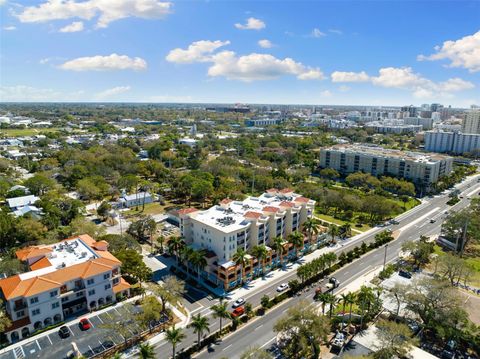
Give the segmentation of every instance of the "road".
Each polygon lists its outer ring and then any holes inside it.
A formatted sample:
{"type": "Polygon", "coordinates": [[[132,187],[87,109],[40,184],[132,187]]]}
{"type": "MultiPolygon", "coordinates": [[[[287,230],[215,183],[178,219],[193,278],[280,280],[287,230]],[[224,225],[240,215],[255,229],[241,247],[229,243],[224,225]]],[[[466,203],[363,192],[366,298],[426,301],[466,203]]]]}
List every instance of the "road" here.
{"type": "MultiPolygon", "coordinates": [[[[455,186],[461,191],[464,198],[453,207],[446,204],[449,199],[447,194],[425,199],[424,203],[397,217],[400,224],[376,229],[363,236],[356,236],[342,247],[334,250],[338,254],[345,250],[349,250],[363,241],[368,242],[374,240],[375,234],[389,228],[398,235],[396,240],[389,243],[387,253],[387,263],[397,259],[403,241],[418,239],[422,235],[431,235],[440,233],[441,225],[446,216],[445,211],[457,211],[468,206],[470,201],[467,197],[477,196],[480,189],[480,183],[476,181],[480,176],[474,176],[455,186]],[[429,222],[432,218],[436,220],[433,224],[429,222]]],[[[268,347],[274,340],[273,326],[277,319],[292,305],[302,299],[312,300],[314,294],[313,289],[308,292],[283,302],[263,316],[252,321],[227,337],[209,351],[205,351],[196,356],[196,358],[239,358],[240,354],[251,346],[268,347]]],[[[339,289],[343,288],[360,276],[368,272],[375,267],[383,264],[385,251],[384,247],[370,252],[351,264],[344,267],[335,273],[335,277],[339,280],[341,284],[339,289]]],[[[266,295],[273,297],[276,293],[276,288],[279,284],[296,278],[296,272],[291,272],[273,282],[270,285],[244,298],[254,306],[259,305],[261,296],[266,295]]],[[[171,345],[163,341],[155,347],[157,358],[168,358],[171,354],[171,345]]],[[[177,348],[177,352],[194,344],[196,336],[191,329],[185,329],[186,339],[177,348]]],[[[212,318],[210,309],[206,308],[199,313],[209,316],[211,333],[218,329],[218,320],[212,318]]],[[[215,304],[216,300],[210,303],[215,304]]]]}

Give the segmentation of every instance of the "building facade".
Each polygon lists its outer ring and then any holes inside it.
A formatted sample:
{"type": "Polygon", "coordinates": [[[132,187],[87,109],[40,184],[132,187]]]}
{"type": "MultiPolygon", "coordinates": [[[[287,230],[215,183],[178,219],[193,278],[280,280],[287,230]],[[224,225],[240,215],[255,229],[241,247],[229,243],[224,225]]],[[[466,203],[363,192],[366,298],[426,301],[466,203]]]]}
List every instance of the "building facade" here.
{"type": "Polygon", "coordinates": [[[471,110],[467,112],[465,120],[463,121],[462,128],[462,133],[469,134],[480,134],[480,110],[471,110]]]}
{"type": "Polygon", "coordinates": [[[429,184],[437,182],[439,178],[450,173],[452,169],[453,158],[441,155],[412,152],[407,152],[396,150],[387,149],[379,147],[362,145],[337,145],[329,148],[322,149],[320,153],[320,167],[325,168],[332,168],[342,173],[346,174],[356,172],[362,172],[369,173],[376,176],[383,175],[389,175],[410,180],[420,184],[429,184]]]}
{"type": "Polygon", "coordinates": [[[443,153],[462,154],[471,153],[475,151],[480,151],[480,134],[454,132],[432,131],[427,131],[425,134],[425,149],[428,151],[443,153]]]}
{"type": "Polygon", "coordinates": [[[27,265],[29,271],[0,280],[0,294],[5,304],[5,310],[11,319],[12,323],[5,331],[8,341],[14,342],[27,337],[32,333],[41,329],[116,301],[118,295],[129,295],[130,286],[120,275],[121,262],[108,251],[108,243],[104,241],[96,241],[86,234],[76,237],[70,238],[56,244],[27,247],[16,252],[16,257],[27,265]]]}

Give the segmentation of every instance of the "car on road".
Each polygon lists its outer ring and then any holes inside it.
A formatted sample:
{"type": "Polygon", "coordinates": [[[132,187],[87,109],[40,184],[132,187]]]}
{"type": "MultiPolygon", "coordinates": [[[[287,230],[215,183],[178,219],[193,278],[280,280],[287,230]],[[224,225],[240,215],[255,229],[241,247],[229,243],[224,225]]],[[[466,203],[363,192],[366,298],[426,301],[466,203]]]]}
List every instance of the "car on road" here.
{"type": "Polygon", "coordinates": [[[396,225],[400,224],[400,222],[394,219],[390,220],[390,222],[392,225],[396,225]]]}
{"type": "Polygon", "coordinates": [[[281,292],[287,289],[289,288],[287,287],[289,287],[287,283],[283,283],[279,285],[276,290],[278,291],[276,292],[281,292]]]}
{"type": "Polygon", "coordinates": [[[238,317],[244,314],[245,312],[245,311],[244,307],[238,307],[234,309],[231,313],[232,316],[234,317],[238,317]]]}
{"type": "Polygon", "coordinates": [[[79,322],[79,326],[81,330],[85,331],[91,328],[91,324],[87,318],[81,318],[79,322]]]}
{"type": "Polygon", "coordinates": [[[399,272],[399,276],[409,279],[413,278],[412,277],[412,274],[409,272],[404,270],[400,270],[399,272]]]}
{"type": "Polygon", "coordinates": [[[332,342],[332,346],[339,349],[343,347],[345,343],[345,334],[341,332],[338,332],[335,336],[332,342]]]}
{"type": "Polygon", "coordinates": [[[244,298],[240,298],[238,299],[234,302],[233,302],[232,306],[233,308],[237,308],[241,306],[245,303],[245,299],[244,298]]]}
{"type": "Polygon", "coordinates": [[[335,277],[331,277],[329,280],[329,282],[326,286],[328,290],[332,290],[338,287],[339,287],[340,283],[335,277]]]}
{"type": "Polygon", "coordinates": [[[64,339],[70,337],[70,331],[68,327],[66,326],[61,326],[59,329],[58,333],[61,338],[64,339]]]}
{"type": "Polygon", "coordinates": [[[432,219],[431,218],[430,223],[435,223],[436,221],[436,219],[432,219]]]}

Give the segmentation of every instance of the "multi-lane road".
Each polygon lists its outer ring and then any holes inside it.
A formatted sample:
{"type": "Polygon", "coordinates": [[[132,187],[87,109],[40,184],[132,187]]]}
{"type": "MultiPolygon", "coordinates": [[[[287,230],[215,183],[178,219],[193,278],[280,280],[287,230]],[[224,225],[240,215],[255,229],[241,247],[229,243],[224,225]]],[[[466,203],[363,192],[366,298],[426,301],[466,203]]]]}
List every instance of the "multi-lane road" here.
{"type": "MultiPolygon", "coordinates": [[[[386,260],[388,262],[394,261],[398,256],[403,241],[418,239],[422,235],[430,236],[440,232],[441,225],[446,216],[446,212],[457,211],[468,206],[471,197],[478,196],[480,189],[479,175],[469,178],[456,186],[461,192],[460,196],[463,197],[455,206],[450,206],[445,203],[449,200],[447,193],[430,198],[425,198],[422,204],[396,218],[399,224],[375,229],[364,234],[354,237],[345,243],[342,247],[334,249],[337,254],[345,250],[349,250],[363,241],[367,243],[373,240],[376,234],[388,228],[392,230],[395,235],[396,239],[388,245],[386,260]],[[436,219],[432,224],[431,219],[436,219]]],[[[311,290],[298,297],[291,298],[269,311],[263,316],[251,321],[209,349],[204,351],[195,357],[200,358],[239,358],[242,352],[251,346],[269,347],[275,340],[273,329],[274,324],[287,310],[290,306],[302,299],[312,300],[314,292],[311,290]]],[[[340,290],[361,276],[377,267],[382,265],[384,261],[385,249],[382,247],[363,256],[351,264],[344,267],[335,273],[335,277],[341,282],[340,290]]],[[[260,303],[260,298],[265,294],[273,297],[276,293],[276,288],[280,283],[289,281],[297,277],[294,270],[271,282],[268,286],[259,289],[244,298],[255,306],[260,303]]],[[[171,346],[163,340],[155,347],[157,358],[168,358],[171,354],[171,346]]],[[[194,344],[196,336],[191,329],[185,329],[186,339],[177,348],[177,352],[194,344]]],[[[205,308],[201,315],[207,315],[210,320],[210,332],[218,331],[218,320],[213,319],[209,310],[205,308]]],[[[212,300],[210,306],[217,302],[212,300]]]]}

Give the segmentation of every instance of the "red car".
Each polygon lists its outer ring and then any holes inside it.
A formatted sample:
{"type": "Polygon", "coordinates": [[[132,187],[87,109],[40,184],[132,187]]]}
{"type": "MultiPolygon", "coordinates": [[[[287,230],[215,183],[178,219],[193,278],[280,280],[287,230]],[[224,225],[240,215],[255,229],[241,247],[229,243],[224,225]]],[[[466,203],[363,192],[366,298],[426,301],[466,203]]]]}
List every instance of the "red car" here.
{"type": "Polygon", "coordinates": [[[238,307],[234,309],[231,314],[234,317],[238,317],[244,314],[245,312],[245,311],[244,307],[238,307]]]}
{"type": "Polygon", "coordinates": [[[87,330],[91,328],[91,324],[87,318],[81,318],[79,324],[81,330],[87,330]]]}

